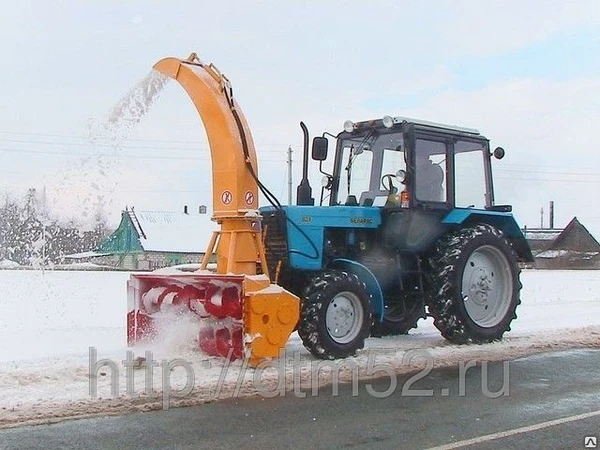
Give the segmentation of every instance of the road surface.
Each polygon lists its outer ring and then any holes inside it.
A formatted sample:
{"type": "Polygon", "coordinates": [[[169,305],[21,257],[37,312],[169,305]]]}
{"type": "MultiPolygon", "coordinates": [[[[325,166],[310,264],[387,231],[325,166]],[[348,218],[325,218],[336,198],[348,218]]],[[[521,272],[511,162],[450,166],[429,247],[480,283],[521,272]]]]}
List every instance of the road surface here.
{"type": "MultiPolygon", "coordinates": [[[[300,448],[405,449],[504,449],[509,448],[584,449],[584,439],[596,437],[600,449],[600,350],[576,350],[537,355],[512,361],[476,365],[466,370],[447,368],[410,375],[387,376],[359,384],[354,396],[352,384],[339,386],[339,395],[333,395],[332,387],[322,388],[314,398],[309,390],[303,399],[289,392],[283,397],[234,399],[191,407],[123,416],[75,420],[49,425],[0,430],[0,449],[44,449],[65,448],[150,450],[167,448],[180,449],[300,448]],[[392,378],[398,383],[395,389],[390,389],[392,378]]],[[[592,448],[593,439],[588,439],[588,448],[592,448]]]]}

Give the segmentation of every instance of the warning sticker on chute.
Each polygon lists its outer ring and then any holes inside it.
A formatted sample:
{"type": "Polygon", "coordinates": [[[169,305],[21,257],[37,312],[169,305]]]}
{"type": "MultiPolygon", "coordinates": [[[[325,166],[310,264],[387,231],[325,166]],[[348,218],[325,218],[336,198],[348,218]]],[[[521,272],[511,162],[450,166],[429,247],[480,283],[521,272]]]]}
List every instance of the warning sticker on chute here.
{"type": "Polygon", "coordinates": [[[223,204],[227,205],[231,203],[233,199],[233,196],[231,192],[227,190],[222,193],[221,198],[223,204]]]}
{"type": "Polygon", "coordinates": [[[252,205],[254,201],[254,195],[251,191],[247,191],[245,194],[245,201],[247,205],[252,205]]]}

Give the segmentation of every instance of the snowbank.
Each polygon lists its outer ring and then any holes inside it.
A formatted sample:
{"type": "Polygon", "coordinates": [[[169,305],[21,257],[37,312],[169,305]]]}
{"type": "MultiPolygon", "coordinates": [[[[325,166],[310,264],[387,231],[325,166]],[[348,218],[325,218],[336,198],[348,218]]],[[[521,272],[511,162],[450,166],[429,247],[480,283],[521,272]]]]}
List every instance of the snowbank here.
{"type": "Polygon", "coordinates": [[[289,341],[282,358],[253,369],[238,361],[229,364],[220,359],[206,357],[196,351],[193,336],[198,332],[189,324],[181,323],[167,330],[160,342],[151,347],[131,349],[125,347],[126,280],[129,274],[116,272],[44,272],[43,271],[0,271],[0,283],[4,288],[0,301],[4,319],[0,326],[0,393],[0,428],[23,423],[46,423],[70,417],[103,414],[117,414],[201,403],[221,398],[250,395],[293,395],[293,388],[310,391],[311,385],[331,382],[337,375],[340,380],[374,377],[373,366],[397,373],[413,371],[423,367],[427,358],[437,367],[456,365],[460,362],[505,359],[556,349],[591,347],[600,347],[600,271],[525,271],[522,276],[524,286],[517,319],[503,341],[484,345],[454,346],[441,337],[430,319],[422,321],[409,335],[368,340],[365,348],[356,357],[334,362],[316,360],[304,349],[296,333],[289,341]],[[156,366],[148,364],[151,357],[156,366]]]}
{"type": "Polygon", "coordinates": [[[6,259],[5,259],[1,261],[0,262],[0,269],[15,269],[17,268],[21,266],[17,263],[17,262],[6,259]]]}

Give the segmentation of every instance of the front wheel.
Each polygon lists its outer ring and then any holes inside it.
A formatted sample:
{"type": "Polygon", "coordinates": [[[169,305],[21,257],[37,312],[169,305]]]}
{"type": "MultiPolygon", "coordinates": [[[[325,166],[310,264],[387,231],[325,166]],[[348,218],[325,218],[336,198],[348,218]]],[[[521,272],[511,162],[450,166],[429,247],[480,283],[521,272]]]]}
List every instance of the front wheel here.
{"type": "Polygon", "coordinates": [[[305,347],[315,356],[322,359],[331,359],[342,358],[354,355],[357,350],[364,347],[364,341],[368,337],[372,319],[370,303],[370,297],[363,282],[353,273],[332,270],[324,273],[314,279],[307,289],[302,303],[301,318],[298,331],[305,347]]]}
{"type": "Polygon", "coordinates": [[[520,301],[520,291],[519,270],[516,256],[510,245],[498,230],[491,226],[482,224],[469,228],[463,229],[442,239],[436,246],[436,253],[430,260],[430,272],[428,276],[429,311],[434,318],[434,324],[445,338],[456,343],[476,342],[481,343],[502,339],[503,333],[510,330],[510,324],[516,316],[516,309],[520,301]]]}

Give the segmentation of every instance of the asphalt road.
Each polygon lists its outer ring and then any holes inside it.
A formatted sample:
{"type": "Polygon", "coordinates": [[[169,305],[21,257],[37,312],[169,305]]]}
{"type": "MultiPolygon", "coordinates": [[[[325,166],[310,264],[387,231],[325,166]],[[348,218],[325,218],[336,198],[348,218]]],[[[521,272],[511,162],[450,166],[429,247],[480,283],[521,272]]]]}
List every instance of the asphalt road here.
{"type": "Polygon", "coordinates": [[[435,370],[411,376],[398,376],[396,389],[386,395],[379,395],[390,389],[391,377],[359,383],[357,395],[353,395],[352,385],[342,385],[336,397],[330,388],[321,388],[318,396],[299,398],[289,391],[285,397],[234,399],[192,407],[111,417],[67,421],[59,424],[0,430],[0,449],[7,449],[171,449],[311,448],[403,449],[458,448],[481,449],[583,449],[585,437],[595,437],[600,448],[600,350],[579,350],[544,354],[507,362],[480,364],[462,372],[457,368],[435,370]]]}

